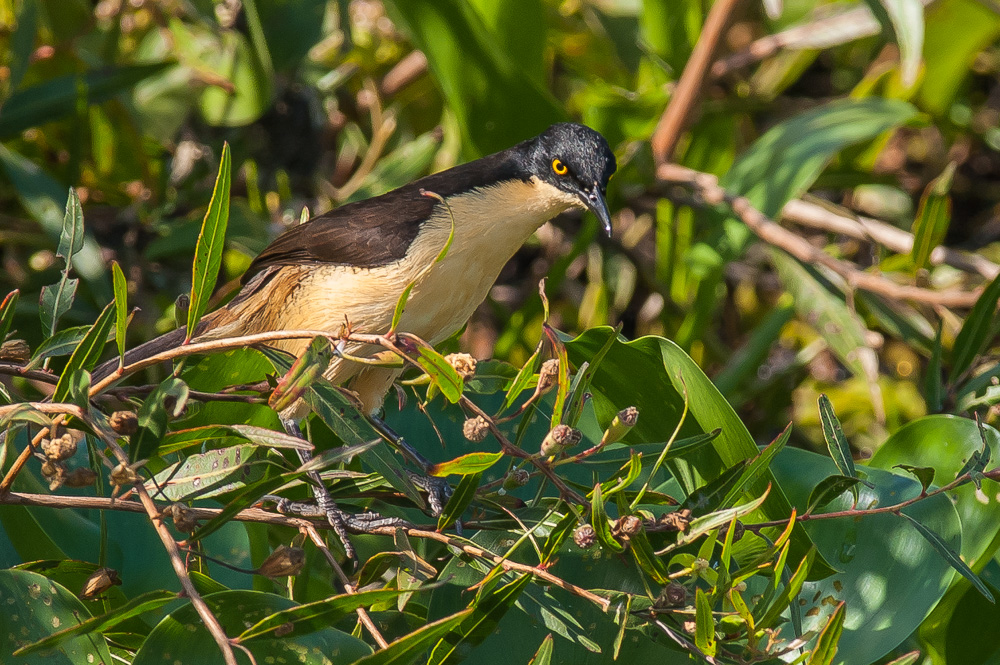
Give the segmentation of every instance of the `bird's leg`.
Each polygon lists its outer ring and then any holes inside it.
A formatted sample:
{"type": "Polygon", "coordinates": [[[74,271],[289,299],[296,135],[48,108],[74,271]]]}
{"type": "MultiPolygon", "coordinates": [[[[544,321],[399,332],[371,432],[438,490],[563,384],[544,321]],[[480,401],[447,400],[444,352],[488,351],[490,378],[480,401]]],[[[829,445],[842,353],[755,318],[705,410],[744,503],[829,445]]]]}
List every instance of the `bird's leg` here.
{"type": "MultiPolygon", "coordinates": [[[[390,526],[411,526],[406,521],[399,518],[388,518],[373,512],[367,512],[359,514],[350,514],[340,510],[330,495],[317,471],[311,471],[306,473],[311,481],[311,491],[316,502],[316,508],[279,497],[266,496],[265,500],[275,500],[278,512],[303,516],[325,516],[329,524],[340,540],[348,557],[353,560],[357,557],[349,539],[348,530],[365,533],[377,527],[390,526]]],[[[301,439],[305,439],[296,421],[289,418],[281,418],[282,426],[288,434],[301,439]]],[[[300,449],[296,451],[303,465],[312,459],[312,455],[309,451],[300,449]]]]}
{"type": "Polygon", "coordinates": [[[400,436],[394,432],[386,422],[376,415],[368,414],[368,420],[373,427],[389,444],[393,446],[411,462],[420,468],[423,474],[407,471],[411,481],[419,488],[427,492],[429,506],[434,516],[439,516],[452,493],[452,489],[445,479],[429,475],[433,464],[428,460],[400,436]]]}

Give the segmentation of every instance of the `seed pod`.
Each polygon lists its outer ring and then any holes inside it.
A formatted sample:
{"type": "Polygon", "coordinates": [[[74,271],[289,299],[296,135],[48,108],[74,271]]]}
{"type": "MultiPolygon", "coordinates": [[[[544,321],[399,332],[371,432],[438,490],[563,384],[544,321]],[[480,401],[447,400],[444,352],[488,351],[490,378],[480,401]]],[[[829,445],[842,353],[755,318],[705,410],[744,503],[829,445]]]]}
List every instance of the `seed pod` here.
{"type": "Polygon", "coordinates": [[[683,585],[676,582],[671,582],[664,589],[660,596],[667,606],[676,606],[685,605],[687,598],[687,590],[683,585]]]}
{"type": "Polygon", "coordinates": [[[123,435],[129,435],[133,434],[137,431],[138,425],[137,414],[132,411],[124,410],[126,411],[115,411],[110,417],[110,427],[117,433],[123,435]]]}
{"type": "Polygon", "coordinates": [[[613,534],[628,539],[638,534],[642,526],[642,522],[639,517],[632,515],[625,515],[618,519],[613,528],[613,534]]]}
{"type": "Polygon", "coordinates": [[[634,427],[637,422],[639,413],[637,407],[631,406],[619,411],[609,427],[604,433],[600,445],[605,445],[619,441],[634,427]]]}
{"type": "Polygon", "coordinates": [[[463,434],[466,439],[473,442],[480,442],[484,440],[489,433],[489,425],[487,420],[481,416],[466,419],[463,425],[463,434]]]}
{"type": "Polygon", "coordinates": [[[40,447],[47,458],[52,461],[57,462],[68,459],[75,455],[77,451],[77,438],[66,431],[63,435],[55,439],[43,439],[40,447]]]}
{"type": "Polygon", "coordinates": [[[79,595],[85,599],[90,599],[95,597],[114,586],[122,584],[117,571],[113,569],[104,567],[97,570],[87,578],[79,595]]]}
{"type": "Polygon", "coordinates": [[[593,527],[587,523],[576,528],[573,533],[573,539],[575,544],[582,549],[589,549],[596,543],[596,533],[593,527]]]}
{"type": "Polygon", "coordinates": [[[31,356],[31,351],[29,345],[24,340],[18,339],[12,339],[3,342],[0,346],[0,361],[10,362],[16,364],[22,364],[27,363],[31,356]]]}
{"type": "Polygon", "coordinates": [[[460,376],[465,380],[472,378],[475,374],[477,362],[473,356],[465,353],[453,353],[445,356],[445,359],[460,376]]]}
{"type": "Polygon", "coordinates": [[[178,531],[189,533],[193,532],[198,526],[198,521],[190,509],[180,503],[174,503],[162,510],[162,514],[170,517],[178,531]]]}
{"type": "Polygon", "coordinates": [[[529,472],[525,469],[515,469],[505,476],[503,483],[503,488],[509,490],[525,486],[530,478],[529,472]]]}
{"type": "Polygon", "coordinates": [[[80,467],[73,470],[67,474],[64,480],[64,485],[68,487],[83,487],[92,486],[97,479],[97,475],[92,469],[85,467],[80,467]]]}
{"type": "Polygon", "coordinates": [[[542,365],[540,369],[537,388],[536,389],[539,394],[544,394],[557,385],[560,365],[558,358],[554,358],[545,361],[542,365]]]}
{"type": "Polygon", "coordinates": [[[54,491],[64,484],[66,476],[66,467],[62,462],[58,461],[47,460],[42,464],[41,471],[44,478],[49,481],[49,487],[50,491],[54,491]]]}
{"type": "Polygon", "coordinates": [[[557,454],[570,447],[577,445],[582,440],[582,433],[576,429],[564,424],[560,424],[555,427],[547,434],[542,443],[540,449],[541,454],[546,457],[557,454]]]}
{"type": "Polygon", "coordinates": [[[284,545],[279,545],[258,569],[257,573],[270,578],[285,577],[297,575],[305,563],[304,549],[297,547],[288,547],[284,545]]]}

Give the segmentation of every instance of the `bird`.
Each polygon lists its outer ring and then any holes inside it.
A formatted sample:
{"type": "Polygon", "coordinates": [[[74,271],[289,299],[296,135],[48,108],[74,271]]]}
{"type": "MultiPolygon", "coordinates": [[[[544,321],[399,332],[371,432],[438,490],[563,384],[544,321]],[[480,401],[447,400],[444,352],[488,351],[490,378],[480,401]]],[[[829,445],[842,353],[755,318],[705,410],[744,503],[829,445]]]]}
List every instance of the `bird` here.
{"type": "MultiPolygon", "coordinates": [[[[615,156],[602,134],[580,123],[559,123],[507,149],[422,178],[384,194],[338,207],[282,232],[252,262],[242,278],[242,288],[227,304],[202,318],[190,341],[199,342],[281,330],[310,330],[341,334],[347,325],[355,333],[385,334],[390,330],[396,306],[405,289],[412,288],[397,327],[435,345],[458,331],[485,299],[505,264],[541,225],[570,208],[594,212],[606,234],[611,234],[611,217],[606,200],[607,184],[617,168],[615,156]],[[437,260],[451,237],[446,254],[437,260]]],[[[374,418],[401,369],[355,362],[349,358],[372,357],[380,348],[354,342],[346,344],[326,369],[324,377],[356,394],[363,412],[374,418]]],[[[124,363],[131,364],[183,344],[187,334],[183,326],[127,352],[124,363]]],[[[302,399],[279,414],[287,432],[299,434],[297,423],[309,413],[302,399]]],[[[267,342],[271,346],[300,357],[311,342],[306,339],[267,342]]],[[[327,512],[347,549],[343,526],[348,518],[327,512]]],[[[118,361],[111,361],[94,373],[98,377],[114,372],[118,361]]],[[[402,450],[421,466],[430,466],[418,453],[402,450]]]]}

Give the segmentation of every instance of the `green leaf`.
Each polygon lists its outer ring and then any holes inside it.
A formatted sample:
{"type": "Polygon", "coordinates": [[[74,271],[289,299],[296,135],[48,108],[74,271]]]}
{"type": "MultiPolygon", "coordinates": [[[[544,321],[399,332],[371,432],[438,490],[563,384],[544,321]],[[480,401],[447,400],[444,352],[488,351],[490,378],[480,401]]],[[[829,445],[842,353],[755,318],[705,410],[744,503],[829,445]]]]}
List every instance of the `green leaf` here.
{"type": "Polygon", "coordinates": [[[920,68],[924,38],[924,6],[920,0],[865,0],[880,21],[887,22],[895,35],[900,54],[901,79],[904,87],[909,88],[916,83],[920,68]]]}
{"type": "Polygon", "coordinates": [[[921,198],[916,218],[912,230],[914,237],[911,255],[916,270],[929,268],[930,254],[945,238],[951,219],[951,200],[948,194],[954,173],[956,164],[953,162],[948,165],[944,173],[927,185],[921,198]]]}
{"type": "Polygon", "coordinates": [[[16,28],[11,36],[8,44],[10,73],[8,83],[10,91],[16,91],[20,85],[31,61],[31,57],[34,47],[40,3],[32,2],[27,2],[22,4],[16,20],[16,28]]]}
{"type": "Polygon", "coordinates": [[[855,489],[855,486],[860,482],[859,478],[855,477],[840,475],[834,475],[826,478],[817,485],[810,494],[807,506],[806,513],[812,513],[824,507],[832,501],[848,490],[855,489]]]}
{"type": "Polygon", "coordinates": [[[846,614],[844,601],[841,601],[838,605],[821,632],[806,662],[807,665],[831,665],[837,653],[837,644],[842,633],[846,614]]]}
{"type": "Polygon", "coordinates": [[[1000,274],[984,290],[970,312],[956,338],[952,350],[952,365],[949,377],[949,383],[955,384],[960,376],[971,366],[974,360],[984,349],[992,336],[992,325],[1000,296],[1000,274]]]}
{"type": "Polygon", "coordinates": [[[437,525],[438,531],[443,531],[460,518],[475,497],[481,481],[482,473],[465,474],[461,479],[438,518],[437,525]]]}
{"type": "Polygon", "coordinates": [[[109,303],[103,310],[96,321],[73,352],[57,383],[52,396],[52,401],[57,402],[65,401],[69,394],[70,388],[70,377],[79,370],[91,370],[100,358],[114,320],[114,314],[113,303],[109,303]]]}
{"type": "Polygon", "coordinates": [[[822,430],[831,456],[843,476],[854,478],[858,477],[850,447],[844,435],[840,421],[835,412],[829,399],[825,394],[821,394],[818,401],[822,430]]]}
{"type": "Polygon", "coordinates": [[[791,434],[792,426],[790,422],[778,437],[777,437],[761,451],[745,469],[737,482],[729,491],[720,506],[727,507],[732,506],[763,473],[768,472],[772,461],[788,442],[791,434]]]}
{"type": "Polygon", "coordinates": [[[474,614],[474,609],[470,608],[458,613],[427,624],[417,630],[394,641],[385,648],[357,661],[352,665],[402,665],[410,663],[415,659],[422,656],[431,643],[440,639],[451,631],[456,629],[468,618],[474,614]]]}
{"type": "Polygon", "coordinates": [[[114,292],[114,298],[116,313],[115,337],[119,353],[119,366],[124,366],[125,344],[126,329],[128,323],[127,300],[127,284],[123,273],[117,261],[112,261],[112,269],[114,292]]]}
{"type": "Polygon", "coordinates": [[[86,103],[95,104],[105,101],[124,91],[134,87],[140,81],[160,73],[173,64],[169,62],[113,67],[92,71],[84,75],[72,74],[54,77],[31,87],[20,90],[7,99],[3,106],[3,113],[0,119],[0,139],[8,139],[16,136],[26,129],[63,118],[76,112],[78,98],[82,95],[86,103]]]}
{"type": "Polygon", "coordinates": [[[242,488],[261,479],[264,472],[260,462],[254,463],[257,458],[255,446],[242,445],[189,455],[184,460],[165,467],[146,483],[146,489],[152,495],[172,501],[185,501],[208,498],[242,488]]]}
{"type": "Polygon", "coordinates": [[[519,370],[507,392],[502,406],[499,412],[502,412],[511,407],[523,391],[527,389],[538,368],[538,363],[540,351],[540,347],[538,347],[519,370]]]}
{"type": "Polygon", "coordinates": [[[65,210],[63,225],[56,254],[65,260],[65,267],[67,271],[71,266],[73,256],[83,248],[84,240],[84,219],[80,200],[75,189],[70,187],[65,210]]]}
{"type": "Polygon", "coordinates": [[[209,207],[206,212],[196,246],[192,272],[192,284],[187,322],[186,340],[193,337],[199,322],[206,309],[217,279],[222,260],[227,225],[229,216],[230,180],[230,151],[228,143],[224,143],[219,170],[209,207]]]}
{"type": "Polygon", "coordinates": [[[717,649],[717,643],[715,633],[715,624],[710,603],[706,594],[701,588],[696,588],[696,598],[695,645],[707,656],[715,656],[717,649]]]}
{"type": "Polygon", "coordinates": [[[943,403],[942,368],[942,336],[943,322],[938,327],[927,368],[924,383],[924,392],[928,410],[933,413],[941,410],[943,403]]]}
{"type": "Polygon", "coordinates": [[[603,546],[614,552],[623,552],[625,548],[617,539],[615,539],[612,533],[601,490],[601,486],[598,482],[594,488],[591,504],[591,523],[599,540],[603,546]]]}
{"type": "Polygon", "coordinates": [[[917,530],[952,567],[965,578],[990,602],[995,602],[994,598],[987,587],[959,556],[939,535],[911,516],[901,512],[900,516],[910,522],[917,530]]]}
{"type": "Polygon", "coordinates": [[[527,665],[548,665],[550,664],[553,652],[553,638],[551,633],[543,639],[542,643],[531,660],[527,665]]]}
{"type": "Polygon", "coordinates": [[[188,385],[182,380],[171,375],[158,385],[156,389],[145,399],[137,414],[138,429],[130,438],[129,455],[131,463],[150,458],[156,453],[166,434],[170,414],[167,407],[167,402],[172,401],[175,411],[179,405],[182,409],[189,393],[188,385]]]}
{"type": "Polygon", "coordinates": [[[921,484],[922,488],[922,492],[926,492],[929,487],[933,484],[935,474],[935,470],[931,467],[917,466],[906,464],[897,464],[892,467],[899,468],[915,476],[921,484]]]}
{"type": "Polygon", "coordinates": [[[801,561],[788,582],[757,623],[757,628],[767,628],[773,626],[788,606],[794,597],[798,594],[806,580],[808,570],[816,554],[816,550],[812,550],[801,561]]]}
{"type": "Polygon", "coordinates": [[[473,452],[461,456],[455,459],[433,465],[428,471],[431,476],[443,477],[453,474],[466,476],[476,474],[480,474],[490,468],[504,457],[504,453],[473,452]]]}
{"type": "Polygon", "coordinates": [[[57,284],[43,286],[41,290],[39,314],[43,330],[50,336],[56,333],[59,319],[70,309],[73,303],[79,283],[78,279],[65,277],[65,273],[57,284]]]}
{"type": "Polygon", "coordinates": [[[432,348],[425,346],[420,346],[418,353],[417,362],[426,372],[433,382],[449,402],[456,403],[461,399],[464,386],[463,379],[444,357],[432,348]]]}
{"type": "Polygon", "coordinates": [[[79,280],[69,278],[74,256],[84,247],[84,224],[81,204],[75,189],[70,187],[65,209],[56,256],[62,257],[65,263],[60,280],[56,285],[43,287],[41,293],[41,302],[40,315],[43,327],[50,336],[54,334],[59,320],[71,307],[74,300],[79,280]]]}
{"type": "MultiPolygon", "coordinates": [[[[557,333],[548,324],[544,324],[543,329],[553,347],[559,362],[559,370],[555,396],[553,403],[551,421],[551,427],[555,427],[563,422],[563,414],[569,394],[570,387],[570,370],[568,356],[564,345],[560,340],[557,333]]],[[[606,353],[608,348],[604,348],[601,352],[606,353]]]]}
{"type": "Polygon", "coordinates": [[[277,412],[281,412],[299,400],[328,368],[333,357],[333,350],[328,340],[323,337],[316,337],[311,342],[303,354],[294,361],[291,367],[281,378],[268,399],[268,405],[277,412]]]}
{"type": "MultiPolygon", "coordinates": [[[[465,0],[396,0],[385,4],[391,18],[410,36],[413,45],[426,54],[430,68],[450,108],[456,113],[464,139],[462,143],[467,157],[477,157],[504,149],[519,141],[539,133],[564,117],[560,107],[543,88],[531,80],[490,33],[479,13],[465,0]]],[[[518,30],[531,32],[536,29],[519,21],[518,30]]]]}
{"type": "Polygon", "coordinates": [[[678,538],[678,545],[687,544],[714,530],[731,523],[735,519],[740,519],[756,511],[763,504],[767,497],[767,492],[759,498],[748,503],[706,514],[691,521],[687,529],[678,538]]]}
{"type": "Polygon", "coordinates": [[[61,630],[18,650],[14,655],[23,656],[42,650],[52,649],[66,640],[81,635],[93,633],[101,634],[127,620],[158,609],[177,599],[177,593],[161,590],[146,593],[139,596],[103,615],[89,619],[61,630]]]}
{"type": "Polygon", "coordinates": [[[461,653],[480,643],[495,630],[500,620],[514,604],[526,586],[532,581],[531,574],[524,574],[513,581],[487,594],[482,594],[471,603],[472,614],[464,619],[457,628],[445,634],[432,650],[427,665],[442,665],[446,663],[458,663],[461,659],[461,653]]]}
{"type": "Polygon", "coordinates": [[[15,289],[6,295],[0,305],[0,344],[4,341],[12,326],[16,307],[20,294],[19,290],[15,289]]]}

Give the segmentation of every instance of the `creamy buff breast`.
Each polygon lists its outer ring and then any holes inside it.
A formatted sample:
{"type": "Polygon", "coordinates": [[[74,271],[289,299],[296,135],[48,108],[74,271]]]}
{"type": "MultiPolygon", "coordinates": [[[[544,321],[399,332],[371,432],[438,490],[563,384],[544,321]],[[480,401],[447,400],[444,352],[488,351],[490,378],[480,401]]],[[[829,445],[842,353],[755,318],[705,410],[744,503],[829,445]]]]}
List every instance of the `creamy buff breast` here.
{"type": "MultiPolygon", "coordinates": [[[[447,206],[439,205],[411,244],[404,258],[382,266],[363,268],[334,265],[287,266],[279,268],[282,273],[262,286],[262,293],[230,308],[233,325],[224,324],[202,336],[202,340],[277,329],[338,330],[349,320],[353,332],[378,334],[388,332],[396,303],[406,286],[416,280],[398,328],[436,344],[460,329],[487,295],[505,264],[539,226],[570,207],[582,207],[579,199],[533,177],[526,181],[509,181],[450,197],[447,206]],[[442,262],[434,263],[451,231],[453,216],[455,229],[451,247],[442,262]]],[[[401,370],[368,366],[336,358],[324,374],[335,384],[352,379],[348,387],[358,394],[364,408],[370,412],[380,409],[384,395],[401,370]]],[[[297,356],[303,352],[309,340],[284,340],[272,344],[297,356]]],[[[349,354],[367,358],[380,349],[374,346],[353,344],[347,348],[349,354]]],[[[295,407],[295,416],[305,415],[304,406],[295,407]]]]}

